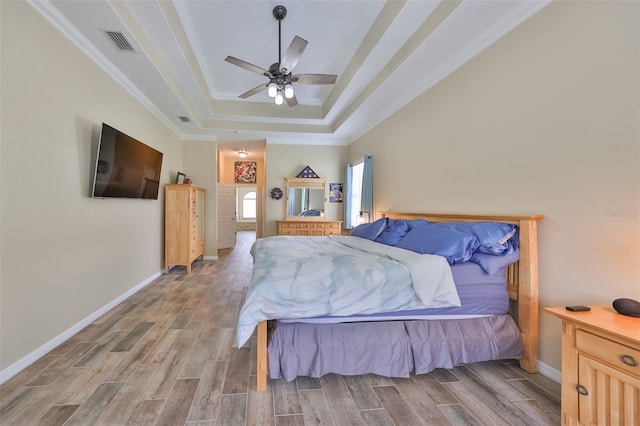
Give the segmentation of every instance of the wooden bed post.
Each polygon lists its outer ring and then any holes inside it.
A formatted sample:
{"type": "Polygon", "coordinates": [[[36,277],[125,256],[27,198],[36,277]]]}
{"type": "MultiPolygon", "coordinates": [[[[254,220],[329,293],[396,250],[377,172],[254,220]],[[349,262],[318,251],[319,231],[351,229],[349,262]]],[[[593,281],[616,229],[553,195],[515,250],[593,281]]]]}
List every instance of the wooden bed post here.
{"type": "Polygon", "coordinates": [[[524,355],[520,360],[520,367],[531,374],[537,372],[538,336],[538,261],[537,238],[537,218],[522,219],[519,226],[520,232],[520,251],[518,297],[518,325],[522,333],[524,348],[524,355]]]}
{"type": "Polygon", "coordinates": [[[267,385],[268,366],[267,343],[267,321],[261,321],[257,326],[257,363],[256,367],[257,381],[257,391],[262,392],[266,391],[267,385]]]}

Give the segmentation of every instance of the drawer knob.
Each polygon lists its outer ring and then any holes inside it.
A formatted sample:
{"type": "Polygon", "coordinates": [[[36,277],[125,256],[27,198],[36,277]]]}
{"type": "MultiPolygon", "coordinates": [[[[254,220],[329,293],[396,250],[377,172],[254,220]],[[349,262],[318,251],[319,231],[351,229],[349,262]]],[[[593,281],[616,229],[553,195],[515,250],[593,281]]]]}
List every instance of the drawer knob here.
{"type": "Polygon", "coordinates": [[[629,355],[622,355],[621,357],[621,361],[625,364],[629,366],[635,367],[638,366],[638,362],[633,356],[629,355]]]}
{"type": "Polygon", "coordinates": [[[588,390],[582,385],[578,384],[577,386],[576,384],[576,391],[580,394],[584,396],[587,396],[588,394],[588,390]]]}

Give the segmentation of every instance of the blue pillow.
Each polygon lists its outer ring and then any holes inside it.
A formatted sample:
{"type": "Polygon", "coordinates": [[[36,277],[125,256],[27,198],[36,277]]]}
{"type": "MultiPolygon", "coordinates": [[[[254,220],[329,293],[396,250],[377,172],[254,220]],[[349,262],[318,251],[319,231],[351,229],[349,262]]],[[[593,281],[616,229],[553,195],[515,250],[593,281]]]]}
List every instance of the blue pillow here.
{"type": "Polygon", "coordinates": [[[456,230],[468,234],[474,235],[478,239],[479,243],[478,252],[497,255],[512,253],[518,247],[517,226],[505,223],[491,222],[440,222],[437,226],[456,230]]]}
{"type": "Polygon", "coordinates": [[[413,227],[413,226],[421,224],[427,224],[432,223],[428,221],[423,219],[413,219],[415,220],[411,220],[407,221],[409,229],[410,231],[413,227]]]}
{"type": "Polygon", "coordinates": [[[469,261],[480,265],[484,271],[491,275],[500,272],[513,263],[519,260],[519,250],[515,249],[513,252],[503,255],[498,256],[479,252],[477,251],[472,255],[469,261]]]}
{"type": "Polygon", "coordinates": [[[388,218],[381,218],[372,223],[368,223],[359,225],[351,231],[351,235],[354,236],[364,238],[373,241],[384,231],[387,225],[388,218]]]}
{"type": "Polygon", "coordinates": [[[474,252],[479,246],[479,242],[476,236],[471,233],[461,231],[455,228],[448,223],[416,223],[412,228],[402,239],[396,246],[422,254],[434,254],[444,256],[450,264],[465,262],[469,260],[474,252]]]}
{"type": "Polygon", "coordinates": [[[516,233],[516,226],[509,224],[493,222],[471,222],[471,230],[478,239],[480,243],[479,252],[490,254],[507,254],[513,251],[514,245],[509,243],[511,239],[516,233]]]}
{"type": "Polygon", "coordinates": [[[406,235],[409,230],[409,226],[406,220],[389,220],[386,227],[382,233],[374,240],[380,243],[389,245],[394,246],[406,235]]]}

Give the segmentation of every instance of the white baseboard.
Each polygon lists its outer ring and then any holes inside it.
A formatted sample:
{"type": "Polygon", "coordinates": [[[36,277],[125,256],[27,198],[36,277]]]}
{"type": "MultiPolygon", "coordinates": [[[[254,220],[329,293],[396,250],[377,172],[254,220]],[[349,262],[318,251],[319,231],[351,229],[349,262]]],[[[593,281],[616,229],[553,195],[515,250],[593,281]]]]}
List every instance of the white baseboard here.
{"type": "Polygon", "coordinates": [[[561,383],[561,372],[555,369],[547,364],[542,362],[538,360],[537,365],[539,373],[544,376],[558,383],[561,383]]]}
{"type": "Polygon", "coordinates": [[[0,372],[0,384],[2,384],[64,342],[81,330],[106,313],[117,305],[149,284],[158,277],[162,275],[162,271],[159,271],[153,275],[121,295],[84,319],[63,332],[35,350],[0,372]]]}
{"type": "Polygon", "coordinates": [[[203,260],[218,260],[218,256],[216,255],[214,256],[203,256],[203,260]]]}

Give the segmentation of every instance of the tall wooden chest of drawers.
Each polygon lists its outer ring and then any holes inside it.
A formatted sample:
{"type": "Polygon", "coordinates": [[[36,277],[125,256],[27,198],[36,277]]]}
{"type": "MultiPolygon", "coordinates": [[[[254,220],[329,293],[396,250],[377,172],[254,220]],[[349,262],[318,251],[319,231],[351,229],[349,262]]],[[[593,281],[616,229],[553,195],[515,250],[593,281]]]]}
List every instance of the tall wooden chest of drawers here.
{"type": "Polygon", "coordinates": [[[187,273],[191,273],[191,264],[198,256],[204,256],[204,222],[205,189],[191,184],[166,184],[165,189],[165,274],[171,265],[184,265],[187,269],[187,273]]]}

